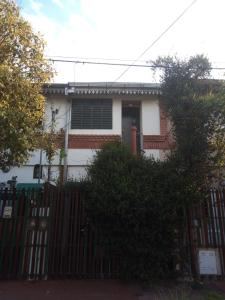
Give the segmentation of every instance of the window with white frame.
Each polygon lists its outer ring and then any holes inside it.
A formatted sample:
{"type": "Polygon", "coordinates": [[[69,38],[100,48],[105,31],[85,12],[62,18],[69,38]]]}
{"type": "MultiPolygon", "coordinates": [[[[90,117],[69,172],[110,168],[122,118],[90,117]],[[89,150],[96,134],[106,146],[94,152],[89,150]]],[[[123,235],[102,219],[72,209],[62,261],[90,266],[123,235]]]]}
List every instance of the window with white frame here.
{"type": "Polygon", "coordinates": [[[112,99],[72,99],[71,122],[71,129],[112,129],[112,99]]]}

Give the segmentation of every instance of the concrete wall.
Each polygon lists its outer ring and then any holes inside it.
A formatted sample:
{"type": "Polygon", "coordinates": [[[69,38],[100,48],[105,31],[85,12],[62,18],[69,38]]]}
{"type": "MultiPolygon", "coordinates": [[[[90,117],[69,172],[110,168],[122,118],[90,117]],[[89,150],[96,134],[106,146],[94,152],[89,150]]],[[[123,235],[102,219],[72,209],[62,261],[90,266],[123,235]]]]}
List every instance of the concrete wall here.
{"type": "MultiPolygon", "coordinates": [[[[25,166],[17,167],[12,167],[9,172],[5,173],[4,174],[1,170],[0,173],[0,183],[2,182],[7,183],[8,180],[12,179],[12,176],[17,176],[17,182],[20,183],[38,183],[38,179],[34,179],[33,176],[34,165],[26,165],[25,166]]],[[[59,173],[58,166],[54,166],[54,164],[51,168],[52,180],[57,180],[59,173]]],[[[47,179],[47,166],[43,166],[43,177],[41,180],[41,182],[45,182],[47,179]]]]}
{"type": "Polygon", "coordinates": [[[142,134],[145,135],[159,135],[160,133],[160,113],[158,100],[147,100],[147,99],[142,101],[142,126],[142,134]]]}
{"type": "MultiPolygon", "coordinates": [[[[157,99],[139,99],[141,106],[141,119],[142,135],[160,135],[160,114],[159,103],[157,99]]],[[[57,97],[49,99],[46,105],[46,128],[48,128],[51,122],[51,109],[58,109],[59,112],[56,116],[56,131],[66,127],[67,123],[71,120],[67,120],[68,114],[70,118],[70,103],[65,98],[61,97],[62,98],[57,97]]],[[[108,135],[106,134],[115,135],[121,135],[122,129],[122,103],[123,99],[115,98],[113,100],[113,128],[105,130],[91,129],[70,129],[69,125],[69,134],[79,134],[108,135]]],[[[136,101],[133,98],[132,101],[136,101]]]]}
{"type": "Polygon", "coordinates": [[[67,177],[69,181],[74,179],[79,180],[85,178],[87,173],[86,168],[88,166],[68,166],[68,171],[67,175],[68,175],[67,177]]]}
{"type": "Polygon", "coordinates": [[[150,157],[156,159],[154,160],[159,160],[161,159],[160,150],[158,149],[146,149],[144,150],[144,154],[146,157],[150,157]]]}
{"type": "Polygon", "coordinates": [[[58,109],[58,113],[55,117],[56,122],[55,123],[55,129],[56,131],[60,131],[60,129],[65,129],[66,126],[68,121],[67,120],[67,116],[69,112],[70,108],[70,104],[68,100],[64,97],[62,96],[60,97],[56,96],[54,97],[49,97],[51,98],[47,99],[45,109],[45,130],[48,130],[50,125],[51,125],[52,114],[52,110],[54,110],[58,109]]]}
{"type": "Polygon", "coordinates": [[[77,165],[78,166],[85,166],[91,163],[93,159],[95,154],[98,149],[68,149],[68,165],[71,166],[77,165]]]}
{"type": "MultiPolygon", "coordinates": [[[[56,131],[65,130],[68,125],[69,134],[106,135],[121,135],[122,129],[122,103],[123,99],[117,98],[113,98],[113,128],[110,130],[78,130],[70,129],[70,107],[71,103],[63,96],[51,96],[46,103],[45,130],[48,130],[51,123],[52,114],[52,110],[58,110],[58,113],[55,118],[56,120],[56,131]]],[[[139,101],[141,105],[141,130],[143,135],[160,135],[160,112],[158,100],[153,100],[139,97],[138,99],[130,99],[133,101],[139,101]]],[[[68,149],[67,164],[68,162],[68,178],[79,178],[84,177],[86,173],[85,168],[92,161],[97,149],[68,149]]],[[[18,182],[29,183],[37,182],[37,179],[33,179],[33,173],[34,165],[40,163],[40,150],[32,152],[26,166],[11,168],[7,174],[0,171],[0,182],[5,182],[15,176],[17,176],[18,182]]],[[[157,159],[161,159],[163,156],[162,151],[158,149],[145,149],[145,156],[151,156],[157,159]]],[[[52,174],[52,178],[57,178],[58,174],[59,155],[57,153],[53,161],[52,174]]],[[[48,165],[44,151],[42,154],[42,165],[48,165]]],[[[44,175],[47,178],[47,167],[43,167],[44,175]]],[[[131,101],[128,98],[127,101],[131,101]]]]}

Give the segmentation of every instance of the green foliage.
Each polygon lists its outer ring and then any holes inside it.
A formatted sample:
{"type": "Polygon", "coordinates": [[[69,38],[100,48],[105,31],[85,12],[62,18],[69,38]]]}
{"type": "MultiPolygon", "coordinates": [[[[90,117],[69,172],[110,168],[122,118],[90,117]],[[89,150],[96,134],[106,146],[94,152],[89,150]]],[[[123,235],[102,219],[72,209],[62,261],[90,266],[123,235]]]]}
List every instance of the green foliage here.
{"type": "Polygon", "coordinates": [[[176,210],[174,205],[172,205],[170,189],[171,181],[164,171],[166,163],[161,163],[152,159],[147,159],[143,157],[136,157],[124,146],[120,144],[108,144],[103,149],[97,153],[94,163],[89,167],[88,172],[90,183],[90,191],[86,201],[88,213],[99,233],[104,248],[111,253],[119,255],[121,259],[121,276],[125,278],[130,278],[142,280],[146,280],[150,278],[164,278],[172,274],[172,254],[174,247],[174,230],[176,215],[176,210]]]}
{"type": "Polygon", "coordinates": [[[66,183],[65,181],[64,187],[65,189],[70,190],[78,189],[83,192],[86,193],[90,190],[90,185],[87,179],[83,179],[77,180],[73,179],[69,179],[66,183]]]}
{"type": "Polygon", "coordinates": [[[175,259],[175,250],[178,251],[176,258],[179,263],[185,262],[187,258],[183,256],[182,249],[179,244],[184,245],[186,219],[185,212],[187,207],[192,205],[193,201],[200,201],[204,196],[204,188],[208,186],[210,175],[215,175],[215,169],[224,167],[225,155],[225,95],[223,85],[219,82],[205,80],[210,73],[210,65],[207,59],[201,55],[182,62],[175,58],[159,58],[154,64],[163,66],[162,81],[162,99],[171,122],[172,134],[175,141],[175,147],[165,161],[157,161],[139,156],[133,156],[127,148],[120,144],[110,144],[105,146],[102,151],[98,152],[93,163],[88,170],[90,185],[89,193],[86,203],[89,216],[99,232],[102,243],[109,253],[119,254],[121,261],[121,275],[126,278],[145,280],[160,278],[171,276],[175,259]]]}
{"type": "Polygon", "coordinates": [[[205,297],[205,300],[222,300],[224,299],[224,295],[217,293],[219,292],[211,291],[213,292],[209,292],[205,297]]]}
{"type": "Polygon", "coordinates": [[[19,165],[25,162],[29,154],[29,151],[34,149],[37,145],[37,133],[40,129],[44,111],[44,98],[41,94],[43,83],[48,82],[52,76],[52,69],[48,62],[44,59],[44,42],[41,36],[33,32],[31,27],[21,16],[19,10],[14,1],[10,0],[1,0],[0,3],[0,168],[9,165],[19,165]]]}
{"type": "Polygon", "coordinates": [[[168,115],[172,122],[172,131],[176,146],[172,156],[182,176],[186,177],[190,184],[189,188],[194,185],[199,188],[205,187],[209,184],[208,179],[210,175],[215,174],[216,169],[224,167],[225,163],[225,149],[224,145],[225,129],[225,91],[222,82],[208,79],[211,65],[204,56],[200,55],[185,61],[170,57],[160,58],[154,64],[163,66],[162,78],[162,102],[165,104],[168,115]]]}

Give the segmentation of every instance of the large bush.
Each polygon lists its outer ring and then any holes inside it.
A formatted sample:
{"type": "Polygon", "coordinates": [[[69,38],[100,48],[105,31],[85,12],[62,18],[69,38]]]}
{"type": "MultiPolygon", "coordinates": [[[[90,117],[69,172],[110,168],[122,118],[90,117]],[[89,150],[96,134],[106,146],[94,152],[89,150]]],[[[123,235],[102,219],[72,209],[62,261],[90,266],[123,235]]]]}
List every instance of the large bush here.
{"type": "Polygon", "coordinates": [[[176,205],[171,202],[173,195],[171,188],[171,183],[172,177],[167,177],[168,170],[167,163],[132,155],[126,147],[118,143],[119,144],[108,144],[102,150],[98,152],[93,163],[89,168],[88,173],[91,186],[89,195],[86,201],[88,213],[97,229],[101,238],[101,242],[105,250],[112,254],[119,255],[121,262],[121,268],[120,273],[123,278],[129,278],[145,280],[152,278],[164,278],[171,275],[173,271],[173,257],[176,223],[176,205]]]}
{"type": "MultiPolygon", "coordinates": [[[[208,79],[211,67],[207,59],[203,56],[197,56],[185,61],[170,57],[160,58],[155,62],[156,68],[162,67],[161,87],[162,93],[160,101],[164,104],[168,117],[171,121],[171,134],[175,142],[169,158],[163,162],[156,161],[142,157],[135,157],[123,146],[119,144],[107,145],[97,155],[92,165],[89,169],[89,179],[91,183],[90,195],[87,200],[87,206],[90,215],[102,238],[102,242],[108,251],[119,254],[121,258],[121,275],[140,279],[161,278],[171,275],[174,254],[178,252],[180,257],[183,251],[174,242],[185,241],[185,209],[206,196],[205,190],[212,184],[224,178],[225,154],[225,100],[224,83],[208,79]],[[174,235],[179,231],[180,237],[174,235]]],[[[178,257],[184,263],[186,258],[178,257]]]]}

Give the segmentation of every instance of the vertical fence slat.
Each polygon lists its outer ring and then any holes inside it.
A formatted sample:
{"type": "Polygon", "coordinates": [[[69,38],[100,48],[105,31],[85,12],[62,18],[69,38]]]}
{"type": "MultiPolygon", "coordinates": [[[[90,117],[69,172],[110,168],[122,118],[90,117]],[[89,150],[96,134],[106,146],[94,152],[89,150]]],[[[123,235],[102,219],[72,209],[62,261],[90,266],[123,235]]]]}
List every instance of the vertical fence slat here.
{"type": "Polygon", "coordinates": [[[85,210],[84,203],[85,199],[84,195],[78,188],[70,190],[66,190],[62,188],[52,188],[46,185],[43,190],[0,190],[0,278],[25,278],[35,280],[39,279],[68,277],[83,278],[112,278],[118,271],[118,263],[116,258],[112,257],[106,257],[103,251],[99,245],[99,238],[95,229],[89,224],[85,210]],[[11,218],[4,218],[4,210],[6,206],[11,206],[13,210],[11,218]]]}
{"type": "Polygon", "coordinates": [[[224,265],[225,259],[225,254],[224,249],[225,251],[224,245],[225,247],[224,238],[224,219],[222,205],[222,193],[219,193],[219,191],[216,191],[216,195],[218,206],[218,210],[219,226],[219,230],[221,230],[220,239],[221,239],[220,250],[220,258],[222,262],[221,264],[222,274],[223,276],[225,273],[224,265]]]}
{"type": "MultiPolygon", "coordinates": [[[[215,249],[219,256],[219,260],[221,269],[221,273],[215,274],[215,276],[219,276],[224,278],[225,274],[225,191],[221,190],[211,189],[208,193],[208,197],[198,204],[196,204],[191,208],[191,212],[188,227],[188,231],[190,232],[188,241],[191,247],[191,248],[195,249],[195,253],[192,254],[192,263],[194,262],[195,266],[194,267],[195,271],[199,269],[198,260],[198,249],[215,249]],[[195,233],[195,238],[190,235],[193,229],[195,233]],[[192,225],[196,223],[196,227],[192,225]]],[[[218,272],[220,271],[218,268],[218,272]]]]}

